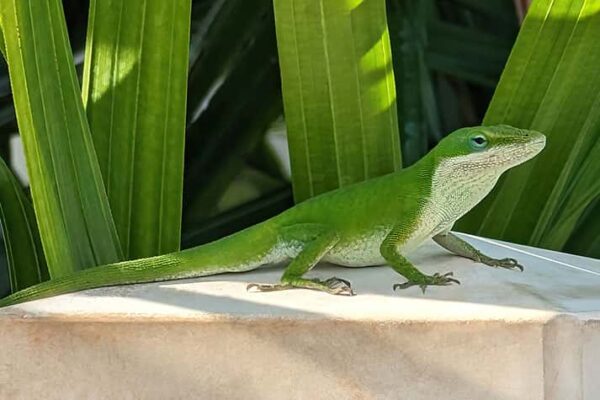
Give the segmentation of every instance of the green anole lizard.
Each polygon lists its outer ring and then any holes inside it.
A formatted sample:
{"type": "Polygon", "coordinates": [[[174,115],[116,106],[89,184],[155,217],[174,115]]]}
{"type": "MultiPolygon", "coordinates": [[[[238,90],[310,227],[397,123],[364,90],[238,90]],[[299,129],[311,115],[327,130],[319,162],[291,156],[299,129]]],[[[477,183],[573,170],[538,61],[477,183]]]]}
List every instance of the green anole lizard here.
{"type": "Polygon", "coordinates": [[[290,260],[278,284],[251,284],[247,287],[262,291],[305,288],[343,295],[354,295],[350,282],[334,277],[326,280],[308,279],[303,276],[321,260],[345,266],[357,267],[387,264],[405,278],[406,282],[393,285],[394,290],[417,285],[423,290],[430,285],[444,286],[459,282],[449,273],[424,275],[404,255],[430,238],[450,252],[490,266],[511,269],[524,269],[512,258],[495,259],[485,255],[449,231],[454,223],[484,198],[492,189],[503,172],[532,158],[545,147],[545,136],[538,132],[499,125],[498,126],[462,128],[448,135],[430,152],[411,167],[377,178],[338,189],[307,200],[266,221],[211,243],[182,251],[159,256],[94,267],[30,287],[0,300],[0,307],[45,297],[99,287],[206,276],[223,273],[248,271],[264,265],[290,260]]]}

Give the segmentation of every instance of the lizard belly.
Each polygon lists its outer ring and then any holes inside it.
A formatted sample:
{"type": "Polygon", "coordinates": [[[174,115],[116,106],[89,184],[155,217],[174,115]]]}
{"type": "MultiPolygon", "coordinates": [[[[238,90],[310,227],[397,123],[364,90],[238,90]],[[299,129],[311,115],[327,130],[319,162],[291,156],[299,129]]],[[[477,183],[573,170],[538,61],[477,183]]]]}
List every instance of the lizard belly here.
{"type": "Polygon", "coordinates": [[[366,234],[359,237],[342,241],[333,247],[323,258],[324,261],[339,265],[351,267],[359,267],[381,265],[386,263],[380,252],[380,246],[387,234],[389,230],[382,230],[372,234],[366,234]]]}

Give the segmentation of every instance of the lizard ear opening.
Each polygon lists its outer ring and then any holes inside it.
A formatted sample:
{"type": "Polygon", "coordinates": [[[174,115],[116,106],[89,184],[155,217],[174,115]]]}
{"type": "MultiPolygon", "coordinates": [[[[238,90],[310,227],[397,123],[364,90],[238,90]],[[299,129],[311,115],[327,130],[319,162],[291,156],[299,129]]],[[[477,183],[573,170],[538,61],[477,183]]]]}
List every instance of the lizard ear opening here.
{"type": "Polygon", "coordinates": [[[469,142],[471,147],[475,150],[481,150],[485,149],[488,145],[488,139],[482,134],[477,134],[469,138],[469,142]]]}

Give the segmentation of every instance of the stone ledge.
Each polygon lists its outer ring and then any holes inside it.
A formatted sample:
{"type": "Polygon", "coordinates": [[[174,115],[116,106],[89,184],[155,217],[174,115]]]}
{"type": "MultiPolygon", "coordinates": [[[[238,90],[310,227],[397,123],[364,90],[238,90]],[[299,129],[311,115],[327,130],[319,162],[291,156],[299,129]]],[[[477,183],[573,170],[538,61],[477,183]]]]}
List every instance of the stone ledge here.
{"type": "Polygon", "coordinates": [[[244,274],[216,276],[202,279],[93,290],[19,305],[0,310],[0,338],[4,351],[0,353],[0,398],[23,399],[138,398],[161,399],[198,398],[254,398],[277,399],[295,398],[512,399],[600,399],[600,380],[596,378],[600,365],[600,261],[514,245],[514,251],[474,238],[468,239],[492,255],[517,257],[526,266],[526,273],[491,269],[448,254],[430,242],[410,257],[428,273],[451,271],[463,282],[459,287],[430,288],[424,296],[417,287],[394,293],[390,286],[401,280],[391,269],[383,267],[355,269],[319,265],[312,275],[322,277],[336,275],[351,280],[359,295],[349,298],[302,290],[268,293],[246,293],[247,282],[276,282],[282,270],[271,268],[244,274]]]}

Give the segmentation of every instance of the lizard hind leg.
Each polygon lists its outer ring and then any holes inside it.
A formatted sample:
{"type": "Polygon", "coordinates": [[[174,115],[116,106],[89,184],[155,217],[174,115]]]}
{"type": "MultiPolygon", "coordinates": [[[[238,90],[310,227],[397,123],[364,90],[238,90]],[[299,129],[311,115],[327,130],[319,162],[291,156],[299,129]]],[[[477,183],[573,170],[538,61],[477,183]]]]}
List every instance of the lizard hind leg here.
{"type": "Polygon", "coordinates": [[[495,259],[482,253],[469,243],[450,232],[445,234],[440,234],[433,237],[433,240],[438,244],[447,250],[455,254],[492,267],[524,271],[524,267],[516,260],[512,258],[495,259]]]}
{"type": "Polygon", "coordinates": [[[295,288],[302,288],[316,290],[338,295],[354,295],[350,283],[346,280],[334,277],[325,280],[304,278],[303,275],[312,269],[325,254],[332,249],[339,240],[338,235],[333,231],[320,224],[299,224],[283,229],[282,238],[285,242],[290,242],[300,243],[301,250],[286,268],[278,284],[262,284],[252,283],[248,285],[247,289],[256,289],[262,292],[285,290],[295,288]]]}

